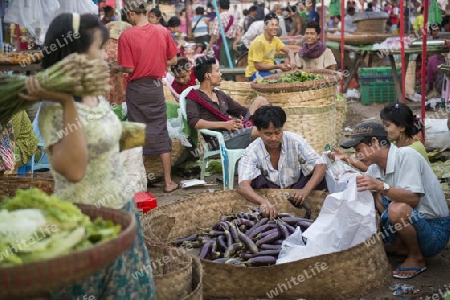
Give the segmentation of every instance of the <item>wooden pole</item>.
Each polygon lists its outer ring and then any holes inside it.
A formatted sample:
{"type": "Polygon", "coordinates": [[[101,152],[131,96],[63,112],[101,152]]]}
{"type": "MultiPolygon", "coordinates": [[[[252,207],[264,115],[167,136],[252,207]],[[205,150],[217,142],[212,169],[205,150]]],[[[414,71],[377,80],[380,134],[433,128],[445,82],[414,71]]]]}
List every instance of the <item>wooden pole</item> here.
{"type": "MultiPolygon", "coordinates": [[[[422,40],[422,53],[421,86],[421,116],[422,124],[425,124],[425,103],[426,89],[426,85],[427,81],[426,80],[427,72],[426,68],[427,48],[428,25],[428,18],[429,2],[428,0],[424,0],[424,24],[422,40]]],[[[423,138],[422,142],[424,143],[425,137],[425,129],[423,132],[423,138]]]]}
{"type": "MultiPolygon", "coordinates": [[[[341,71],[344,75],[346,73],[345,70],[345,64],[344,59],[345,49],[344,30],[345,24],[344,20],[345,16],[345,9],[344,0],[340,0],[341,2],[341,18],[340,22],[341,26],[341,42],[340,46],[341,58],[341,71]]],[[[345,78],[344,77],[341,81],[341,93],[344,93],[344,82],[345,78]]]]}

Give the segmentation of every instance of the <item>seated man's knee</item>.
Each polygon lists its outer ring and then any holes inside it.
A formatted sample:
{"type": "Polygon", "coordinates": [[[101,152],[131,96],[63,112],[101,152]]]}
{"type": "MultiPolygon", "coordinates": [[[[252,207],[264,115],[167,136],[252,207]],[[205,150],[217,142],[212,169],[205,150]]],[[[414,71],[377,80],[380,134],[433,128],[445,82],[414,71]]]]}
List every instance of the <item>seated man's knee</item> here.
{"type": "Polygon", "coordinates": [[[270,103],[265,97],[259,96],[254,99],[254,102],[258,107],[263,106],[269,106],[270,104],[270,103]]]}
{"type": "Polygon", "coordinates": [[[411,216],[412,212],[412,207],[404,203],[396,202],[391,202],[388,207],[388,218],[391,223],[406,222],[408,221],[409,216],[411,216]]]}

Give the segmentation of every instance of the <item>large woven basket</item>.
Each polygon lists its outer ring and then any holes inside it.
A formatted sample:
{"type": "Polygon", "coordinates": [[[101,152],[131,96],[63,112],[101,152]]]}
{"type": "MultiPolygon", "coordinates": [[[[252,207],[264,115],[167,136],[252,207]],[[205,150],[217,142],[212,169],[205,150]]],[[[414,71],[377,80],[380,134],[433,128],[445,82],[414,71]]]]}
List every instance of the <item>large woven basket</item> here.
{"type": "MultiPolygon", "coordinates": [[[[305,69],[300,71],[304,72],[323,75],[325,79],[320,79],[316,80],[303,82],[285,83],[264,84],[260,83],[256,79],[250,84],[253,89],[259,93],[289,93],[303,91],[318,90],[323,89],[329,87],[336,86],[340,81],[342,77],[341,73],[334,71],[326,69],[317,70],[315,69],[305,69]]],[[[266,80],[277,79],[282,75],[292,73],[293,71],[275,74],[265,77],[266,80]]]]}
{"type": "Polygon", "coordinates": [[[157,299],[181,299],[188,296],[192,291],[192,256],[189,256],[186,252],[179,248],[164,246],[153,245],[152,243],[147,243],[147,247],[152,263],[152,268],[156,291],[157,299]]]}
{"type": "MultiPolygon", "coordinates": [[[[388,269],[389,265],[382,241],[374,234],[371,238],[374,243],[369,246],[363,243],[342,251],[301,260],[285,264],[254,268],[214,263],[208,260],[201,259],[204,272],[204,299],[217,298],[242,299],[267,299],[267,293],[282,284],[287,286],[286,278],[296,278],[316,265],[324,262],[327,266],[327,270],[313,277],[283,290],[278,299],[345,299],[362,296],[384,285],[390,278],[388,269]]],[[[152,210],[142,218],[144,234],[153,241],[168,243],[195,232],[200,233],[200,228],[210,227],[218,221],[222,212],[227,213],[249,210],[250,202],[247,201],[234,190],[225,191],[198,195],[152,210]]],[[[276,207],[277,211],[292,213],[298,216],[303,216],[306,210],[294,208],[286,199],[284,194],[290,190],[262,190],[258,192],[264,196],[276,207]]],[[[326,196],[325,192],[314,191],[307,199],[311,207],[311,215],[313,219],[317,217],[326,196]]]]}
{"type": "Polygon", "coordinates": [[[115,239],[96,245],[90,248],[54,258],[16,266],[0,268],[0,299],[33,299],[34,296],[43,295],[48,291],[70,285],[85,279],[103,269],[113,262],[124,252],[131,247],[136,238],[137,228],[135,216],[121,210],[117,210],[103,207],[99,208],[89,205],[77,204],[78,207],[93,220],[100,216],[105,220],[110,220],[122,226],[122,230],[115,239]]]}
{"type": "MultiPolygon", "coordinates": [[[[374,44],[380,41],[381,38],[379,38],[375,35],[373,34],[369,34],[365,33],[367,34],[356,35],[350,34],[344,35],[344,40],[346,45],[356,45],[354,46],[363,45],[367,45],[374,44]]],[[[341,35],[332,34],[328,33],[327,36],[327,40],[336,42],[340,42],[341,40],[341,35]]],[[[383,40],[386,38],[382,39],[383,40]]]]}
{"type": "Polygon", "coordinates": [[[364,32],[383,33],[385,32],[385,28],[387,17],[388,19],[388,14],[384,12],[358,12],[353,16],[353,20],[356,25],[356,32],[364,32]]]}
{"type": "MultiPolygon", "coordinates": [[[[162,161],[160,155],[154,154],[156,155],[151,155],[144,155],[145,158],[144,163],[145,168],[148,175],[152,174],[151,178],[152,177],[158,177],[163,176],[163,168],[162,161]]],[[[172,168],[180,157],[185,148],[182,144],[180,140],[173,138],[172,141],[172,150],[170,154],[171,162],[172,168]]]]}
{"type": "Polygon", "coordinates": [[[249,82],[222,81],[220,84],[219,89],[225,92],[234,100],[245,107],[249,107],[252,102],[257,96],[256,92],[252,89],[249,82]]]}
{"type": "Polygon", "coordinates": [[[32,176],[28,175],[24,175],[10,174],[8,175],[4,174],[0,175],[0,203],[4,197],[14,197],[17,189],[23,189],[38,188],[48,193],[48,194],[52,194],[54,190],[54,180],[51,174],[41,174],[37,173],[32,176]]]}
{"type": "Polygon", "coordinates": [[[283,94],[272,92],[267,93],[265,92],[258,92],[258,96],[265,97],[272,105],[276,105],[284,108],[293,107],[315,107],[325,105],[329,105],[334,103],[336,98],[336,86],[330,86],[320,89],[315,89],[303,91],[291,92],[284,92],[283,94]]]}
{"type": "Polygon", "coordinates": [[[332,145],[337,144],[337,133],[340,127],[337,121],[337,114],[336,105],[334,102],[333,104],[323,105],[315,107],[291,107],[283,108],[287,116],[286,122],[284,126],[284,130],[296,133],[303,137],[314,150],[318,153],[322,153],[324,150],[327,144],[332,145]]]}

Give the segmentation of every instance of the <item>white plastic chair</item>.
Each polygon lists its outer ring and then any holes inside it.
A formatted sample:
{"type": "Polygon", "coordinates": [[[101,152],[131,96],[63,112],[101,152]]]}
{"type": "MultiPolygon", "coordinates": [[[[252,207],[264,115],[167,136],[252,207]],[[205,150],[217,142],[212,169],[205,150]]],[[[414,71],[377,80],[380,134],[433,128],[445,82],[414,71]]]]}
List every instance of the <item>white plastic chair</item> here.
{"type": "MultiPolygon", "coordinates": [[[[204,152],[203,152],[201,168],[200,179],[203,180],[204,178],[207,160],[210,157],[215,155],[220,154],[222,164],[223,178],[223,184],[224,190],[233,189],[234,181],[234,177],[236,164],[239,159],[242,155],[245,149],[227,149],[225,143],[224,138],[221,132],[204,129],[199,129],[198,132],[204,135],[214,136],[218,140],[219,146],[219,150],[211,150],[209,144],[205,142],[203,145],[204,152]]],[[[193,89],[199,89],[199,86],[187,88],[180,96],[179,104],[183,117],[187,119],[186,110],[186,101],[185,96],[193,89]]]]}

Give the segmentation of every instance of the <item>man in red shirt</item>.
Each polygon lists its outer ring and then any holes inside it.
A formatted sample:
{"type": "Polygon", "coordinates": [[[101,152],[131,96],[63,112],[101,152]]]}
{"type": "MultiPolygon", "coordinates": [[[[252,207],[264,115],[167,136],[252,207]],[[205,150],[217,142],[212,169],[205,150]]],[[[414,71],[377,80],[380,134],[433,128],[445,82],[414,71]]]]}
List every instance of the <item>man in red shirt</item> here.
{"type": "Polygon", "coordinates": [[[176,65],[178,49],[167,29],[159,25],[151,24],[147,20],[146,0],[140,0],[125,2],[125,9],[127,13],[127,17],[133,27],[123,32],[118,40],[118,66],[112,68],[112,72],[121,72],[128,73],[126,93],[126,101],[128,112],[128,120],[132,122],[138,122],[147,124],[146,131],[146,142],[144,146],[144,155],[155,154],[160,154],[162,160],[165,184],[164,192],[171,192],[177,189],[179,185],[171,180],[171,167],[170,154],[172,145],[167,129],[167,122],[166,107],[162,83],[161,79],[166,76],[168,65],[176,65]]]}

